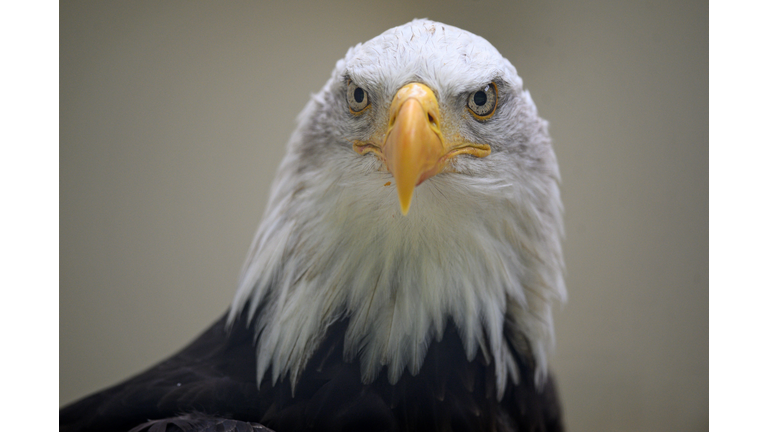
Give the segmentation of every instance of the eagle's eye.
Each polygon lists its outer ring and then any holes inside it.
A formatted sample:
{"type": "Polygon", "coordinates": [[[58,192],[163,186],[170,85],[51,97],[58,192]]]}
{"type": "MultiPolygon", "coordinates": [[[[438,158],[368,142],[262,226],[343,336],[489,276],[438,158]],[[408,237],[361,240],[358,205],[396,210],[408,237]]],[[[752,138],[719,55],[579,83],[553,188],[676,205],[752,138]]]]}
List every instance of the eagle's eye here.
{"type": "Polygon", "coordinates": [[[474,117],[479,120],[485,120],[489,118],[494,114],[497,104],[497,86],[493,83],[488,83],[483,89],[470,93],[467,103],[468,108],[474,117]]]}
{"type": "Polygon", "coordinates": [[[349,109],[352,114],[361,114],[370,104],[368,94],[365,90],[358,86],[350,80],[348,83],[347,92],[347,98],[349,109]]]}

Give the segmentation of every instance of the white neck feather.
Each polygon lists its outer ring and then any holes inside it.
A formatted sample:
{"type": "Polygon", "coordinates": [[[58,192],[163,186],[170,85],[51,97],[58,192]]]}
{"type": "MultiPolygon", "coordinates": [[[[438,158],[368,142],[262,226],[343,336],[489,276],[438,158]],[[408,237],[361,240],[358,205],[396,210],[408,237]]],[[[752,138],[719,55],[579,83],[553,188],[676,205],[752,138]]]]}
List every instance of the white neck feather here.
{"type": "Polygon", "coordinates": [[[344,350],[347,361],[358,357],[362,366],[362,381],[369,384],[386,364],[389,381],[395,384],[405,368],[417,374],[431,342],[440,339],[450,317],[459,329],[468,359],[473,359],[478,351],[495,365],[499,398],[510,378],[516,381],[518,372],[504,335],[512,316],[517,330],[527,339],[537,366],[537,380],[541,381],[547,370],[546,356],[554,340],[550,304],[565,297],[559,239],[560,223],[559,200],[555,178],[548,177],[541,187],[556,195],[546,199],[558,209],[545,208],[532,190],[510,180],[492,182],[479,177],[442,173],[417,187],[409,215],[400,215],[394,185],[384,185],[392,179],[372,155],[364,157],[365,176],[360,176],[360,156],[351,151],[335,151],[338,169],[331,171],[301,170],[298,149],[302,140],[300,132],[295,133],[278,175],[265,216],[254,240],[231,311],[230,321],[250,302],[249,321],[256,315],[258,382],[271,366],[273,382],[289,374],[293,386],[332,323],[349,318],[344,350]]]}

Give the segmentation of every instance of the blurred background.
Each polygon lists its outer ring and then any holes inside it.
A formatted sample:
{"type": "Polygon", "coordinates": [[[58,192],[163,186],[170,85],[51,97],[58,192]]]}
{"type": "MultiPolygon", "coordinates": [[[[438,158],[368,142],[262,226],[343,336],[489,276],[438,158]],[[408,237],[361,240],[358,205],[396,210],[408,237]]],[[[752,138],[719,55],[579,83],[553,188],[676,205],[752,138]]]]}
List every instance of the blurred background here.
{"type": "Polygon", "coordinates": [[[444,1],[440,3],[386,0],[367,2],[184,2],[60,2],[60,405],[131,376],[183,347],[226,310],[235,291],[239,271],[264,208],[270,184],[299,110],[328,78],[335,63],[349,47],[420,16],[438,20],[483,36],[514,64],[549,125],[560,164],[567,236],[564,243],[569,301],[555,316],[558,341],[554,362],[569,431],[703,431],[708,429],[708,3],[703,1],[444,1]]]}

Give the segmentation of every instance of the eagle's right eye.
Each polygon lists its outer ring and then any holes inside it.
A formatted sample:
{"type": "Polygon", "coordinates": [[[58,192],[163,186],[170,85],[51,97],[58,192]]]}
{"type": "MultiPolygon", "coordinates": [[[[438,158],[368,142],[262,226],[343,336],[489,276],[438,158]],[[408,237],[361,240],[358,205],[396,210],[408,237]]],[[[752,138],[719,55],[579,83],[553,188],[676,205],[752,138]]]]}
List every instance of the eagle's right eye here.
{"type": "Polygon", "coordinates": [[[350,80],[347,87],[347,99],[349,108],[351,113],[356,115],[362,113],[370,104],[368,94],[365,90],[358,86],[350,80]]]}

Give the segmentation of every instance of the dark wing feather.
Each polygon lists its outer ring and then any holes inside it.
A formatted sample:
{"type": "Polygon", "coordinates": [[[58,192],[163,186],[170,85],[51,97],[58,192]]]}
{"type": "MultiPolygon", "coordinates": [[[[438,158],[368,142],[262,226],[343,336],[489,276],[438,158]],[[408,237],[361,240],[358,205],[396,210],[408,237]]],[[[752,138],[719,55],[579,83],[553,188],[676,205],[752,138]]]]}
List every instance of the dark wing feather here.
{"type": "Polygon", "coordinates": [[[259,424],[235,420],[212,417],[202,414],[194,413],[166,419],[150,421],[133,428],[128,432],[275,432],[259,424]]]}
{"type": "Polygon", "coordinates": [[[203,412],[229,418],[255,421],[260,415],[254,403],[258,398],[258,391],[255,380],[255,352],[252,344],[253,334],[241,320],[229,332],[222,317],[193,342],[177,354],[131,379],[69,405],[60,410],[60,431],[98,431],[102,432],[125,431],[150,419],[173,417],[180,413],[203,412]]]}
{"type": "Polygon", "coordinates": [[[310,360],[294,390],[287,379],[273,384],[268,380],[258,389],[255,380],[255,353],[252,330],[240,318],[228,332],[223,317],[196,340],[173,357],[122,383],[63,408],[60,413],[60,431],[79,431],[126,432],[133,428],[137,432],[229,430],[233,431],[248,430],[260,422],[278,432],[301,431],[469,431],[559,432],[563,430],[555,387],[551,378],[540,391],[534,384],[532,359],[520,341],[509,339],[520,373],[520,382],[516,385],[509,384],[501,401],[497,400],[493,365],[479,355],[471,361],[467,359],[455,324],[449,324],[441,341],[432,341],[420,372],[416,376],[405,373],[394,387],[387,381],[385,369],[372,384],[362,385],[359,362],[343,362],[343,343],[347,322],[342,320],[330,327],[314,358],[310,360]]]}
{"type": "Polygon", "coordinates": [[[295,390],[295,397],[291,397],[290,384],[286,381],[278,382],[274,387],[265,382],[262,386],[262,401],[269,401],[261,422],[279,432],[311,430],[324,431],[471,431],[559,432],[563,430],[554,382],[551,378],[540,391],[534,384],[533,364],[529,357],[515,354],[521,376],[518,385],[509,384],[501,401],[497,400],[493,363],[487,365],[480,356],[468,362],[457,328],[450,323],[441,342],[433,341],[420,371],[417,375],[404,374],[395,386],[389,384],[385,369],[371,385],[361,385],[360,362],[344,363],[342,343],[347,324],[344,320],[331,326],[315,358],[310,361],[295,390]]]}

